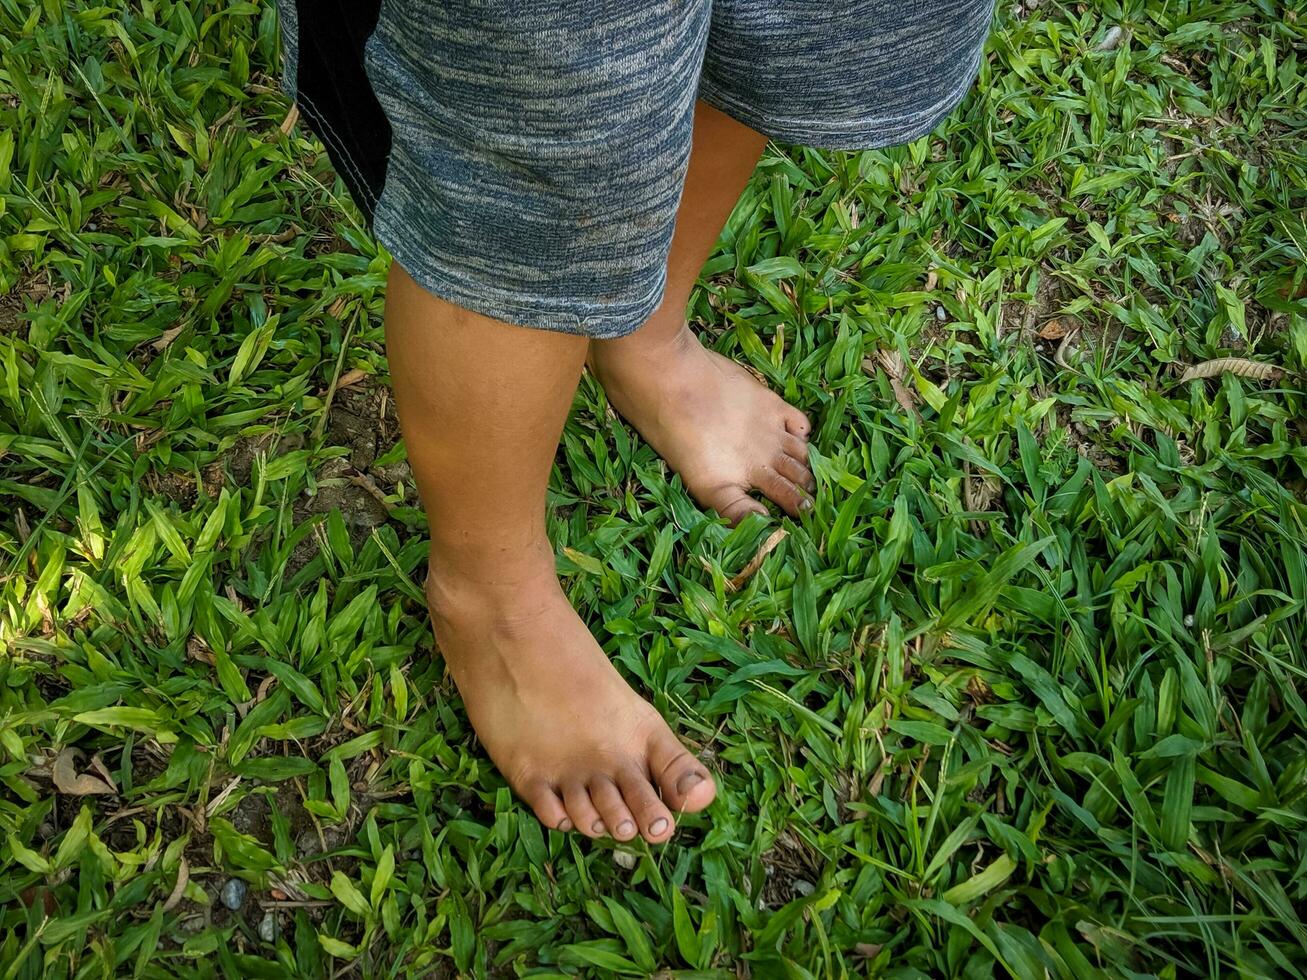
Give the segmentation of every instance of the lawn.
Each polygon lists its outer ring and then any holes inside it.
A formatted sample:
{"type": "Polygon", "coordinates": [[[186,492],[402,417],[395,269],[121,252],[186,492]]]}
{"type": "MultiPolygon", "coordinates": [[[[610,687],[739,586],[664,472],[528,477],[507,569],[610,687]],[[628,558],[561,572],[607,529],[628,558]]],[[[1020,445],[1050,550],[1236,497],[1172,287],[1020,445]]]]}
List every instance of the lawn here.
{"type": "Polygon", "coordinates": [[[944,126],[907,147],[856,154],[772,146],[705,271],[690,312],[701,332],[811,414],[820,494],[803,523],[755,517],[733,531],[702,511],[585,379],[549,484],[550,529],[566,590],[623,672],[709,760],[722,792],[660,849],[544,832],[481,753],[432,643],[421,594],[426,533],[387,388],[381,322],[388,258],[369,237],[316,139],[295,121],[277,83],[276,18],[270,2],[0,0],[0,978],[504,976],[885,977],[1307,977],[1307,224],[1307,1],[1149,0],[1002,3],[978,87],[944,126]]]}

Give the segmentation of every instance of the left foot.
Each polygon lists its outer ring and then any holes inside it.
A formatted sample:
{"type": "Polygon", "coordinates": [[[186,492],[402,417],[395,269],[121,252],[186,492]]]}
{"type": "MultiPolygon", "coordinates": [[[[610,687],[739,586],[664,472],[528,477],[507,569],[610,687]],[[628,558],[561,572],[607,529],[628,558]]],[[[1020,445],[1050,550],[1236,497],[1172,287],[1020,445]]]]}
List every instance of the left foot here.
{"type": "Polygon", "coordinates": [[[806,416],[760,383],[740,365],[702,346],[688,326],[683,325],[678,333],[665,340],[641,337],[642,330],[622,339],[592,342],[588,362],[614,409],[629,421],[680,477],[699,504],[716,510],[734,526],[750,513],[767,514],[765,506],[749,494],[756,489],[794,517],[809,506],[816,485],[808,464],[807,437],[811,428],[806,416]]]}

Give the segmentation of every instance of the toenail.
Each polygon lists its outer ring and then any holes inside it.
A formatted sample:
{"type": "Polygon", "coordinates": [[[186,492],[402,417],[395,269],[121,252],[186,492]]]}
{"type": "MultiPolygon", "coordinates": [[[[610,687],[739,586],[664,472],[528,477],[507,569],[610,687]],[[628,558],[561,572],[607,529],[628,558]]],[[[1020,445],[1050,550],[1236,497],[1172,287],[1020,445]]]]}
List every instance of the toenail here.
{"type": "Polygon", "coordinates": [[[801,501],[799,507],[800,511],[807,512],[811,510],[813,506],[813,502],[810,498],[806,498],[801,501]]]}
{"type": "Polygon", "coordinates": [[[617,826],[617,834],[621,837],[627,837],[634,833],[635,829],[634,824],[628,820],[624,820],[617,826]]]}
{"type": "Polygon", "coordinates": [[[606,826],[602,820],[597,820],[592,825],[592,832],[596,834],[604,834],[606,831],[606,826]]]}
{"type": "Polygon", "coordinates": [[[655,836],[660,835],[668,827],[668,821],[664,818],[659,818],[650,825],[650,833],[655,836]]]}
{"type": "Polygon", "coordinates": [[[677,788],[678,792],[683,794],[687,792],[694,786],[701,782],[703,778],[702,774],[698,772],[690,772],[685,775],[678,781],[677,788]]]}
{"type": "Polygon", "coordinates": [[[561,832],[570,832],[573,828],[573,824],[571,820],[565,817],[557,826],[557,830],[561,832]]]}

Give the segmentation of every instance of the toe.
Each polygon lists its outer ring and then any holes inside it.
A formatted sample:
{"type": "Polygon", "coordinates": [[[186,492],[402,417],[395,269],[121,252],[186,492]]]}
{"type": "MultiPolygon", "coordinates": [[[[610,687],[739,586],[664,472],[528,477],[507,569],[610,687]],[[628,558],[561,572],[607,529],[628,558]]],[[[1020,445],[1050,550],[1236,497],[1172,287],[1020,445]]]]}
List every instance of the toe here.
{"type": "Polygon", "coordinates": [[[646,774],[632,770],[618,776],[617,782],[627,806],[634,816],[644,838],[650,843],[662,843],[670,837],[674,827],[673,815],[662,802],[646,774]]]}
{"type": "Polygon", "coordinates": [[[809,436],[811,429],[811,423],[803,412],[793,406],[787,405],[784,418],[787,431],[796,436],[805,439],[809,436]]]}
{"type": "Polygon", "coordinates": [[[798,517],[801,511],[810,506],[810,497],[792,481],[770,466],[765,466],[760,468],[756,475],[756,487],[794,518],[798,517]]]}
{"type": "Polygon", "coordinates": [[[543,780],[539,780],[524,786],[521,792],[522,798],[526,801],[542,824],[547,828],[565,832],[573,830],[573,822],[569,817],[563,802],[559,795],[549,783],[543,780]]]}
{"type": "Polygon", "coordinates": [[[792,434],[787,431],[781,435],[781,447],[785,454],[802,463],[805,467],[809,465],[809,444],[806,440],[792,434]]]}
{"type": "Polygon", "coordinates": [[[783,453],[778,455],[772,464],[773,469],[799,487],[809,493],[815,490],[815,481],[811,472],[806,465],[788,454],[783,453]]]}
{"type": "Polygon", "coordinates": [[[589,788],[591,797],[612,837],[620,841],[630,840],[638,834],[639,830],[634,818],[624,801],[621,791],[613,781],[605,776],[592,781],[589,788]]]}
{"type": "Polygon", "coordinates": [[[563,786],[563,798],[568,816],[578,832],[590,837],[600,837],[608,832],[599,812],[592,801],[586,785],[580,782],[571,782],[563,786]]]}
{"type": "Polygon", "coordinates": [[[685,749],[670,730],[665,730],[652,739],[648,749],[650,768],[665,803],[676,812],[696,812],[706,807],[715,797],[715,785],[710,773],[696,757],[685,749]]]}
{"type": "Polygon", "coordinates": [[[766,516],[768,512],[763,504],[749,495],[742,487],[727,487],[715,496],[720,499],[706,499],[703,503],[715,510],[733,526],[738,524],[751,513],[757,513],[766,516]]]}

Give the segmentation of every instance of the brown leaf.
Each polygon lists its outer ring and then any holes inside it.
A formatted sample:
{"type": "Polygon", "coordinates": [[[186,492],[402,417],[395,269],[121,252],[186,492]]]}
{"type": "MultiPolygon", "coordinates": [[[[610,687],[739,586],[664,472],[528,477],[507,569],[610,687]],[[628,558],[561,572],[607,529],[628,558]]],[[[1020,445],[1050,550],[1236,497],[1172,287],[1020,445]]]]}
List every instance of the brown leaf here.
{"type": "Polygon", "coordinates": [[[82,755],[76,748],[65,747],[58,755],[51,769],[52,780],[59,793],[72,796],[99,795],[110,795],[118,793],[111,779],[107,782],[103,779],[87,774],[78,774],[76,770],[76,760],[82,755]]]}
{"type": "Polygon", "coordinates": [[[96,771],[106,784],[108,784],[116,793],[118,788],[112,775],[103,761],[101,756],[98,752],[92,758],[90,762],[91,767],[96,771]]]}
{"type": "Polygon", "coordinates": [[[44,886],[37,886],[33,885],[23,890],[20,895],[20,899],[23,905],[29,908],[34,907],[39,901],[47,916],[54,916],[58,910],[58,903],[50,889],[44,886]]]}
{"type": "Polygon", "coordinates": [[[786,538],[788,532],[783,528],[778,528],[767,538],[754,556],[740,572],[726,582],[727,591],[735,592],[740,588],[758,571],[766,557],[786,538]]]}
{"type": "Polygon", "coordinates": [[[357,368],[354,368],[341,375],[336,385],[337,390],[351,386],[370,376],[367,372],[357,368]]]}
{"type": "Polygon", "coordinates": [[[158,353],[168,348],[175,339],[185,328],[186,324],[182,323],[170,328],[162,333],[159,338],[153,341],[150,346],[158,353]]]}
{"type": "Polygon", "coordinates": [[[208,647],[204,640],[193,634],[187,641],[187,652],[189,657],[212,666],[216,665],[216,659],[208,647]]]}
{"type": "Polygon", "coordinates": [[[1045,340],[1059,340],[1067,335],[1068,330],[1061,318],[1053,318],[1046,323],[1038,332],[1038,336],[1045,340]]]}
{"type": "Polygon", "coordinates": [[[299,117],[299,110],[298,106],[293,103],[287,115],[279,127],[282,134],[288,134],[294,127],[299,117]]]}
{"type": "Polygon", "coordinates": [[[880,796],[889,765],[889,759],[887,756],[882,758],[875,772],[869,782],[867,791],[869,796],[880,796]]]}
{"type": "Polygon", "coordinates": [[[1237,376],[1257,380],[1277,380],[1283,375],[1283,369],[1276,365],[1239,358],[1218,358],[1190,366],[1181,377],[1182,382],[1197,379],[1212,378],[1224,373],[1231,373],[1237,376]]]}

